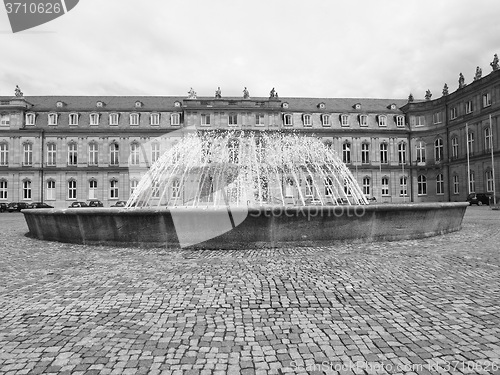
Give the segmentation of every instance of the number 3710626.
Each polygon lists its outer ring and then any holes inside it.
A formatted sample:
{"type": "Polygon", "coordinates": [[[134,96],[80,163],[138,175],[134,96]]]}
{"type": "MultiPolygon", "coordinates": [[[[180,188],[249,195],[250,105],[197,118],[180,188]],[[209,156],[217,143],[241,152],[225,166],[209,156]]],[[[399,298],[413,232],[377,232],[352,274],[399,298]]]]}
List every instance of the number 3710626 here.
{"type": "Polygon", "coordinates": [[[6,6],[7,13],[20,13],[29,14],[27,13],[36,14],[57,14],[63,11],[59,3],[5,3],[5,8],[6,6]]]}

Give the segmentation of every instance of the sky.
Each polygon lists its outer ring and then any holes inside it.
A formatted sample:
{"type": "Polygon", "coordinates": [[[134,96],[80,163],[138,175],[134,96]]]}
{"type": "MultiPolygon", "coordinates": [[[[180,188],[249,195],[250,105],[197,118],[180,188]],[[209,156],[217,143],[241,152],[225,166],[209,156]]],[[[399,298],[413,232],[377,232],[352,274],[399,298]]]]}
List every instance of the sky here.
{"type": "Polygon", "coordinates": [[[186,96],[191,87],[201,96],[212,96],[219,86],[223,96],[241,96],[245,86],[253,97],[266,97],[274,86],[280,97],[379,98],[406,99],[411,92],[416,99],[423,99],[426,91],[431,90],[434,99],[441,97],[443,86],[447,82],[450,92],[457,90],[459,72],[463,73],[466,83],[472,82],[477,66],[482,68],[483,76],[491,72],[490,64],[495,53],[500,53],[500,0],[415,0],[193,0],[183,1],[161,0],[80,0],[76,7],[63,16],[32,29],[12,34],[6,10],[0,8],[0,95],[14,95],[14,88],[18,84],[26,96],[43,95],[161,95],[186,96]]]}

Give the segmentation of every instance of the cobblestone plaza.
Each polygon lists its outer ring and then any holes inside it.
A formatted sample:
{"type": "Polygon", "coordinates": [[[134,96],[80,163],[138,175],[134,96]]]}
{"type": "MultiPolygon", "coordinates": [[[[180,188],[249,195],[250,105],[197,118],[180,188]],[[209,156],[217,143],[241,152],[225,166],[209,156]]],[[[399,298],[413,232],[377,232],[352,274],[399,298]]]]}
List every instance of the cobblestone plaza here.
{"type": "Polygon", "coordinates": [[[203,251],[98,247],[39,241],[26,237],[27,228],[22,213],[0,213],[0,372],[7,374],[231,374],[368,374],[499,373],[500,359],[500,212],[484,207],[468,207],[461,231],[427,239],[390,242],[341,244],[323,247],[225,251],[203,251]]]}

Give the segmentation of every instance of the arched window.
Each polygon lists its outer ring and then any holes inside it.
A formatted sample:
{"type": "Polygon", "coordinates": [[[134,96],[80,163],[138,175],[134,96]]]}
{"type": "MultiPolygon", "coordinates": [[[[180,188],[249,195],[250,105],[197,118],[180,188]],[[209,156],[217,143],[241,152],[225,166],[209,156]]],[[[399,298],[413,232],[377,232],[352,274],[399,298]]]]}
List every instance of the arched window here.
{"type": "Polygon", "coordinates": [[[333,195],[333,185],[334,187],[333,181],[331,177],[327,177],[324,182],[325,186],[325,195],[329,197],[332,197],[333,195]]]}
{"type": "Polygon", "coordinates": [[[322,114],[321,118],[322,120],[322,126],[329,126],[331,125],[330,120],[330,115],[326,114],[322,114]]]}
{"type": "Polygon", "coordinates": [[[172,185],[171,196],[173,199],[177,199],[181,197],[181,187],[180,180],[176,178],[176,179],[173,180],[172,185]]]}
{"type": "Polygon", "coordinates": [[[28,142],[27,142],[23,144],[23,165],[26,166],[31,166],[33,163],[33,147],[32,143],[28,142]]]}
{"type": "Polygon", "coordinates": [[[46,200],[55,200],[56,198],[56,181],[52,179],[50,179],[46,181],[46,200]]]}
{"type": "Polygon", "coordinates": [[[416,146],[416,159],[417,163],[425,163],[426,158],[425,151],[425,143],[422,141],[417,141],[416,146]]]}
{"type": "Polygon", "coordinates": [[[28,179],[24,179],[22,183],[22,190],[23,200],[31,200],[32,196],[32,184],[31,180],[28,179]]]}
{"type": "Polygon", "coordinates": [[[381,164],[388,164],[388,144],[384,142],[380,144],[380,160],[381,164]]]}
{"type": "Polygon", "coordinates": [[[471,170],[469,173],[469,192],[471,193],[475,192],[475,175],[474,171],[471,170]]]}
{"type": "Polygon", "coordinates": [[[384,196],[388,196],[390,195],[389,182],[389,177],[385,176],[383,176],[381,182],[381,195],[384,196]]]}
{"type": "Polygon", "coordinates": [[[454,136],[451,141],[452,157],[454,159],[458,158],[459,148],[458,137],[454,136]]]}
{"type": "Polygon", "coordinates": [[[311,115],[309,114],[304,114],[303,117],[303,124],[305,127],[309,127],[313,125],[312,124],[311,115]]]}
{"type": "Polygon", "coordinates": [[[407,177],[405,176],[401,176],[400,179],[400,196],[404,196],[402,197],[408,196],[407,187],[407,177]]]}
{"type": "Polygon", "coordinates": [[[469,132],[467,137],[467,141],[468,151],[469,155],[473,155],[474,153],[474,134],[473,132],[469,132]]]}
{"type": "Polygon", "coordinates": [[[140,162],[140,148],[139,144],[134,142],[130,146],[130,154],[129,163],[132,165],[138,165],[140,162]]]}
{"type": "Polygon", "coordinates": [[[119,144],[114,142],[110,144],[109,149],[109,164],[112,165],[119,165],[119,144]]]}
{"type": "Polygon", "coordinates": [[[100,117],[98,113],[91,113],[89,117],[90,125],[95,126],[99,125],[99,117],[100,117]]]}
{"type": "Polygon", "coordinates": [[[95,142],[91,142],[88,146],[88,165],[91,166],[97,166],[99,161],[98,158],[98,144],[95,142]]]}
{"type": "Polygon", "coordinates": [[[8,198],[8,184],[7,180],[3,179],[0,179],[0,199],[5,200],[8,198]]]}
{"type": "Polygon", "coordinates": [[[110,182],[110,199],[118,199],[119,197],[119,183],[117,179],[111,179],[110,182]]]}
{"type": "Polygon", "coordinates": [[[441,162],[444,158],[444,153],[443,140],[440,138],[439,138],[435,140],[434,148],[434,152],[435,162],[441,162]]]}
{"type": "Polygon", "coordinates": [[[72,142],[68,144],[68,165],[72,166],[76,166],[77,165],[78,153],[78,145],[74,142],[72,142]]]}
{"type": "Polygon", "coordinates": [[[439,195],[443,195],[444,193],[444,179],[443,174],[438,174],[436,177],[436,194],[439,195]]]}
{"type": "Polygon", "coordinates": [[[313,180],[311,176],[307,176],[305,180],[305,196],[308,197],[313,197],[314,195],[314,189],[313,180]]]}
{"type": "Polygon", "coordinates": [[[9,147],[8,143],[4,142],[1,142],[0,145],[0,166],[7,166],[9,163],[9,147]]]}
{"type": "Polygon", "coordinates": [[[405,142],[402,142],[398,144],[398,161],[400,165],[405,164],[406,164],[407,154],[407,146],[405,142]]]}
{"type": "Polygon", "coordinates": [[[459,177],[456,173],[454,176],[453,174],[453,194],[459,194],[460,192],[460,186],[459,177]]]}
{"type": "Polygon", "coordinates": [[[77,181],[73,179],[69,179],[71,180],[68,180],[68,199],[76,199],[77,197],[77,181]]]}
{"type": "Polygon", "coordinates": [[[370,177],[366,176],[367,177],[363,177],[362,183],[363,193],[365,195],[370,195],[371,193],[371,181],[370,177]]]}
{"type": "Polygon", "coordinates": [[[97,199],[97,193],[98,183],[96,179],[90,179],[89,182],[88,199],[97,199]]]}
{"type": "Polygon", "coordinates": [[[132,113],[131,115],[130,113],[129,119],[130,125],[136,126],[139,125],[139,114],[137,113],[132,113]]]}
{"type": "Polygon", "coordinates": [[[362,164],[369,164],[370,162],[370,144],[368,143],[362,143],[361,146],[361,158],[362,164]]]}
{"type": "Polygon", "coordinates": [[[342,146],[342,159],[345,164],[351,163],[351,145],[349,142],[345,142],[342,146]]]}
{"type": "Polygon", "coordinates": [[[130,194],[133,194],[138,185],[138,180],[136,179],[131,179],[130,182],[130,194]]]}
{"type": "Polygon", "coordinates": [[[287,178],[285,182],[285,196],[288,197],[293,197],[294,195],[294,181],[291,179],[293,178],[287,178]]]}
{"type": "Polygon", "coordinates": [[[46,165],[49,166],[56,166],[56,161],[57,151],[56,144],[54,143],[48,143],[47,146],[47,158],[46,165]]]}
{"type": "Polygon", "coordinates": [[[489,192],[493,192],[494,188],[493,187],[494,182],[493,179],[493,173],[491,169],[488,169],[485,174],[486,186],[486,191],[489,192]]]}

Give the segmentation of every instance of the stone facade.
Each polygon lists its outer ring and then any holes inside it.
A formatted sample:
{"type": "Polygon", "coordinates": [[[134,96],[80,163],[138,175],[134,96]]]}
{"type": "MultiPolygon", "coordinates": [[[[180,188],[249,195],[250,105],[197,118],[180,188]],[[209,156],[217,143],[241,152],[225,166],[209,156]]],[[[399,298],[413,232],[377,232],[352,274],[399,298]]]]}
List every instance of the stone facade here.
{"type": "MultiPolygon", "coordinates": [[[[320,137],[340,155],[348,165],[367,196],[376,198],[377,202],[401,202],[464,201],[469,191],[484,192],[493,191],[490,138],[496,159],[500,150],[498,118],[500,114],[500,71],[496,70],[453,92],[434,100],[416,101],[396,99],[237,97],[176,97],[28,96],[0,97],[0,202],[23,201],[44,201],[56,207],[65,207],[77,200],[100,199],[106,207],[118,200],[127,200],[131,192],[147,169],[172,143],[171,135],[180,136],[185,129],[207,130],[292,131],[320,137]],[[471,173],[470,185],[467,176],[467,154],[471,173]],[[467,142],[466,128],[471,135],[467,142]]],[[[500,175],[500,165],[495,159],[495,169],[500,175]]],[[[500,179],[496,176],[496,190],[500,189],[500,179]]]]}

